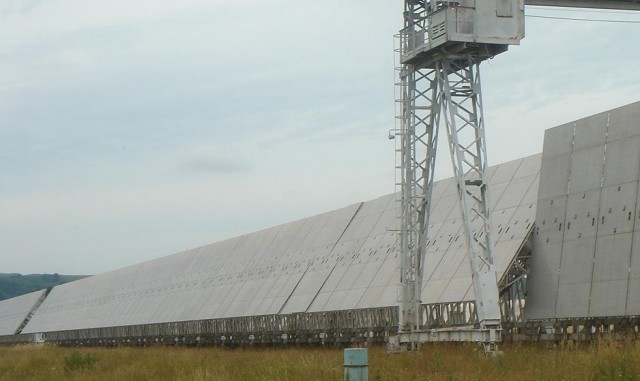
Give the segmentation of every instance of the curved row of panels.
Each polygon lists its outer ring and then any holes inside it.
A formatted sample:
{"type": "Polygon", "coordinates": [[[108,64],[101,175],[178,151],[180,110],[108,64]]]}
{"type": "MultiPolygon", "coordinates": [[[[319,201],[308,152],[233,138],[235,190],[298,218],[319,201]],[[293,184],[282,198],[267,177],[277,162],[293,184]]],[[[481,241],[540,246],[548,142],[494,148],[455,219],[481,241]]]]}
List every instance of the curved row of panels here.
{"type": "MultiPolygon", "coordinates": [[[[297,221],[55,287],[22,332],[35,333],[235,317],[358,309],[396,306],[398,290],[397,210],[398,204],[393,194],[297,221]]],[[[454,182],[448,178],[434,184],[433,201],[434,208],[431,221],[423,299],[426,303],[441,303],[473,300],[469,266],[454,182]]],[[[496,240],[496,259],[499,271],[504,272],[533,224],[540,156],[536,155],[490,168],[496,240]]]]}
{"type": "MultiPolygon", "coordinates": [[[[398,284],[397,203],[393,194],[308,218],[55,287],[27,323],[15,324],[16,316],[30,314],[25,307],[11,307],[31,303],[34,295],[0,303],[0,327],[7,327],[0,334],[54,332],[259,316],[277,316],[390,307],[397,306],[398,284]]],[[[527,319],[579,318],[605,316],[624,316],[639,312],[640,239],[633,233],[640,230],[640,186],[640,102],[546,131],[544,153],[491,167],[488,171],[495,247],[494,255],[499,278],[508,270],[535,224],[534,244],[528,281],[527,319]]],[[[452,303],[475,300],[454,180],[446,179],[434,184],[422,299],[425,304],[452,303]]]]}
{"type": "Polygon", "coordinates": [[[46,295],[46,290],[41,290],[6,300],[0,301],[0,336],[13,335],[20,332],[26,323],[44,299],[46,295]]]}

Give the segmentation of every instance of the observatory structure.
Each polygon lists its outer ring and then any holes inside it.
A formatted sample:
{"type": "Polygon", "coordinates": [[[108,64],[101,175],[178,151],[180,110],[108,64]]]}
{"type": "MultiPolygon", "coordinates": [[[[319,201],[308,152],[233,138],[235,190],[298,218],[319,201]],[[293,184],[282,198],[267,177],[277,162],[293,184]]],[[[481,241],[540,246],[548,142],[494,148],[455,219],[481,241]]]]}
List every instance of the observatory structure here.
{"type": "Polygon", "coordinates": [[[398,342],[414,345],[420,342],[449,339],[449,330],[429,329],[422,324],[420,309],[427,248],[433,205],[432,195],[439,130],[445,129],[454,172],[454,187],[459,199],[462,227],[461,237],[466,243],[476,306],[477,324],[469,327],[469,331],[458,330],[457,334],[488,344],[491,351],[501,328],[494,251],[494,233],[491,227],[491,204],[479,66],[481,62],[507,50],[508,45],[518,44],[524,36],[524,0],[456,1],[425,1],[405,0],[404,5],[404,26],[399,35],[400,82],[399,129],[395,131],[400,137],[398,156],[400,176],[400,244],[401,292],[398,342]]]}
{"type": "Polygon", "coordinates": [[[601,331],[638,331],[640,276],[640,240],[634,233],[639,230],[640,132],[640,102],[547,130],[543,153],[488,168],[479,64],[518,44],[524,36],[524,4],[640,10],[639,0],[404,0],[404,26],[398,37],[399,74],[398,127],[389,134],[398,141],[399,192],[380,198],[60,286],[0,303],[0,342],[47,341],[70,344],[163,343],[304,343],[384,341],[413,346],[425,341],[469,340],[483,343],[489,353],[503,337],[541,339],[572,335],[581,340],[601,331]],[[445,132],[455,175],[450,179],[435,181],[434,174],[438,135],[445,132]]]}
{"type": "MultiPolygon", "coordinates": [[[[47,294],[43,291],[0,302],[0,343],[41,341],[72,345],[237,344],[384,342],[397,335],[400,321],[398,207],[395,193],[311,217],[55,287],[47,294]]],[[[546,130],[543,153],[487,168],[486,175],[493,194],[489,205],[493,217],[494,261],[498,282],[501,335],[512,340],[589,339],[598,334],[637,333],[640,284],[640,220],[638,187],[640,176],[640,102],[546,130]]],[[[469,258],[470,253],[458,207],[455,179],[434,181],[419,314],[421,326],[441,330],[440,340],[469,339],[470,327],[478,327],[477,308],[469,258]]]]}
{"type": "MultiPolygon", "coordinates": [[[[507,51],[509,45],[518,45],[524,36],[524,0],[404,0],[404,28],[400,31],[398,44],[400,89],[398,120],[400,127],[392,132],[401,137],[397,152],[400,175],[400,262],[401,292],[399,304],[399,331],[394,341],[414,347],[421,342],[451,340],[450,330],[423,326],[420,309],[431,214],[433,180],[439,130],[445,129],[458,194],[464,238],[468,246],[471,277],[475,295],[477,323],[467,329],[457,329],[456,334],[466,339],[484,343],[485,352],[496,352],[501,326],[495,259],[491,211],[490,183],[487,171],[487,155],[479,70],[481,62],[507,51]]],[[[592,1],[564,0],[538,2],[534,0],[527,4],[578,7],[638,9],[638,1],[592,1]]]]}

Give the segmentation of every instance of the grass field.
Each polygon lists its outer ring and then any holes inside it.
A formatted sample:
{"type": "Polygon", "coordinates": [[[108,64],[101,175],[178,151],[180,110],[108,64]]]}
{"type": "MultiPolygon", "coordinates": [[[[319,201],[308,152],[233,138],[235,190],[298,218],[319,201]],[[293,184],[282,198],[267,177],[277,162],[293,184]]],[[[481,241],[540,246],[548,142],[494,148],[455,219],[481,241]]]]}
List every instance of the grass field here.
{"type": "MultiPolygon", "coordinates": [[[[0,380],[235,380],[241,381],[264,380],[342,380],[342,350],[333,348],[244,349],[163,347],[141,348],[61,348],[49,346],[0,347],[0,380]]],[[[605,341],[587,345],[503,345],[504,355],[497,358],[479,357],[475,345],[441,345],[424,347],[420,353],[387,354],[383,347],[369,347],[369,380],[511,380],[640,380],[640,343],[634,342],[618,343],[605,341]]]]}

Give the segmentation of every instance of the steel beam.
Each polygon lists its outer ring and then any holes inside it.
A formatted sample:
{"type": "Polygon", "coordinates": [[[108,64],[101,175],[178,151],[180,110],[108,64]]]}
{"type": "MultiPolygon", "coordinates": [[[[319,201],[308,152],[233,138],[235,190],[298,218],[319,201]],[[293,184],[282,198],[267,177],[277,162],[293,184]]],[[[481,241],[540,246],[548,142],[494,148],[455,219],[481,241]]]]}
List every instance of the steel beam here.
{"type": "Polygon", "coordinates": [[[401,332],[389,342],[389,349],[394,350],[401,350],[406,343],[450,342],[454,341],[459,342],[467,342],[482,343],[485,354],[493,356],[498,354],[496,343],[501,340],[500,336],[501,334],[499,330],[491,329],[478,329],[472,326],[470,327],[457,327],[442,329],[426,330],[410,332],[401,332]]]}
{"type": "Polygon", "coordinates": [[[479,71],[479,63],[472,55],[454,60],[444,59],[437,65],[442,67],[438,72],[443,94],[440,108],[446,126],[452,163],[460,202],[460,209],[469,250],[469,256],[479,324],[481,328],[499,329],[501,317],[499,307],[497,281],[492,251],[493,241],[490,217],[488,179],[486,175],[486,141],[484,128],[479,71]]]}

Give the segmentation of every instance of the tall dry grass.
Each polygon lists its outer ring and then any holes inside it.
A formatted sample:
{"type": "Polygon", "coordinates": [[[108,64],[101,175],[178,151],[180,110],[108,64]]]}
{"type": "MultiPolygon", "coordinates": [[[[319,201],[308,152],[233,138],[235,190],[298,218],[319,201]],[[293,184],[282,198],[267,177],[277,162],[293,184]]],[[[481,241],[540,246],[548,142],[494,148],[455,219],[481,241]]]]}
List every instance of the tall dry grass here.
{"type": "MultiPolygon", "coordinates": [[[[140,348],[60,348],[52,346],[17,346],[13,347],[0,347],[0,380],[230,380],[247,381],[270,380],[342,380],[342,351],[334,348],[244,348],[233,350],[221,348],[184,348],[162,347],[140,348]]],[[[424,346],[420,352],[392,354],[377,346],[369,349],[369,373],[371,381],[448,380],[640,380],[640,343],[602,341],[591,344],[550,346],[534,344],[503,345],[504,355],[497,358],[489,358],[479,355],[474,345],[441,344],[424,346]]]]}

